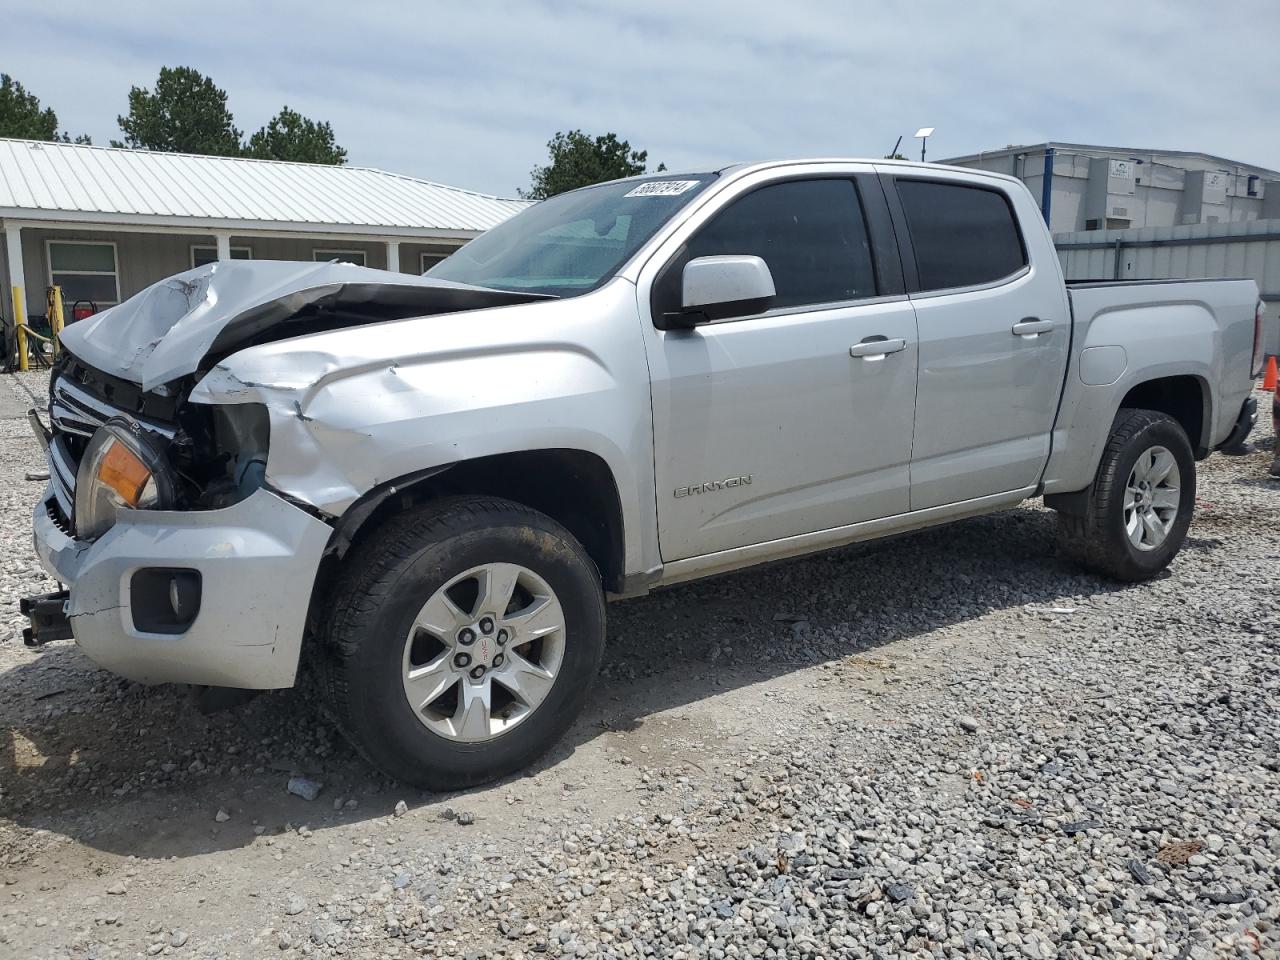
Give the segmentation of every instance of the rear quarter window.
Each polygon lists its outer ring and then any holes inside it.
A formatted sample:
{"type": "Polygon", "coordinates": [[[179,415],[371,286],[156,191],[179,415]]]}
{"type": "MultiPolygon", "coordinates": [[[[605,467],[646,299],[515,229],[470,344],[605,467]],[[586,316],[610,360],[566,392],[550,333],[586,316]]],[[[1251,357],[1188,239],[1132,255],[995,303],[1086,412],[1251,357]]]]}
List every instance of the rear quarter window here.
{"type": "Polygon", "coordinates": [[[1026,250],[1008,198],[1000,191],[979,187],[931,181],[898,179],[897,189],[908,223],[922,290],[928,291],[993,283],[1018,272],[1027,264],[1026,250]]]}

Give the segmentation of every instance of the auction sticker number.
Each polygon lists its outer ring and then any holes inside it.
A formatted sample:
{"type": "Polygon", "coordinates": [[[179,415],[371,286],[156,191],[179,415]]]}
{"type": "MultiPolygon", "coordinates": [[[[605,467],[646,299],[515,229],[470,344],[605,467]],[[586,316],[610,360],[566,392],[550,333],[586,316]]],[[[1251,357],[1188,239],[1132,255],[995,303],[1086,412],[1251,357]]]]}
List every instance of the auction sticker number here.
{"type": "Polygon", "coordinates": [[[626,193],[623,197],[660,197],[677,196],[697,186],[700,181],[682,180],[675,181],[658,181],[643,183],[638,185],[626,193]]]}

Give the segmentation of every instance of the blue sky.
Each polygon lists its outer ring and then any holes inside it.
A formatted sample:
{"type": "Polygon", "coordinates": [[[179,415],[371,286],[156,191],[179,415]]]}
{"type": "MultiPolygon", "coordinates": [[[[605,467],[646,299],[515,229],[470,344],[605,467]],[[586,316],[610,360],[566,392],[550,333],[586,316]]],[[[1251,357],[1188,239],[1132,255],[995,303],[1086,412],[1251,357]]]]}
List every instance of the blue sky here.
{"type": "Polygon", "coordinates": [[[1071,4],[955,2],[865,3],[794,0],[790,3],[654,0],[633,4],[531,0],[522,3],[434,2],[181,3],[0,0],[0,66],[57,110],[63,127],[104,144],[118,133],[130,85],[152,86],[161,65],[196,67],[226,89],[238,126],[248,135],[285,104],[331,124],[354,162],[505,196],[525,185],[556,130],[614,131],[672,169],[709,167],[735,161],[814,155],[881,156],[904,134],[904,153],[919,152],[910,136],[919,126],[935,126],[930,159],[1046,139],[1206,152],[1280,169],[1280,53],[1280,2],[1239,0],[1227,6],[1195,0],[1117,3],[1076,0],[1071,4]]]}

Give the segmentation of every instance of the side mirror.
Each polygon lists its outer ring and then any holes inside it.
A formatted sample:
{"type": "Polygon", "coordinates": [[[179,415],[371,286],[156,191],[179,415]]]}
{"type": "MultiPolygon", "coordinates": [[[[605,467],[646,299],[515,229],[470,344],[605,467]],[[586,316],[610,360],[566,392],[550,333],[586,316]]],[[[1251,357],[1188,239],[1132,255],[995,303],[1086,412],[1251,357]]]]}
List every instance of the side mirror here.
{"type": "Polygon", "coordinates": [[[760,257],[752,255],[722,255],[701,257],[689,261],[683,268],[681,310],[677,316],[667,316],[668,326],[686,328],[712,320],[758,313],[766,310],[777,293],[769,267],[760,257]]]}

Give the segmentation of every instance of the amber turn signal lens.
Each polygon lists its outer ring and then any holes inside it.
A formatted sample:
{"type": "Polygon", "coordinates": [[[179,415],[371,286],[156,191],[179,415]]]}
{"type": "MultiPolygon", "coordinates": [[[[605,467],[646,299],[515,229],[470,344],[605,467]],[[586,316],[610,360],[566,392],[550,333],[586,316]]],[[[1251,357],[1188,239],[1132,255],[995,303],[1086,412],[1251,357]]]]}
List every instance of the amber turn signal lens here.
{"type": "Polygon", "coordinates": [[[98,480],[110,488],[131,507],[137,507],[144,489],[151,476],[150,470],[134,453],[121,443],[114,441],[99,465],[98,480]]]}

